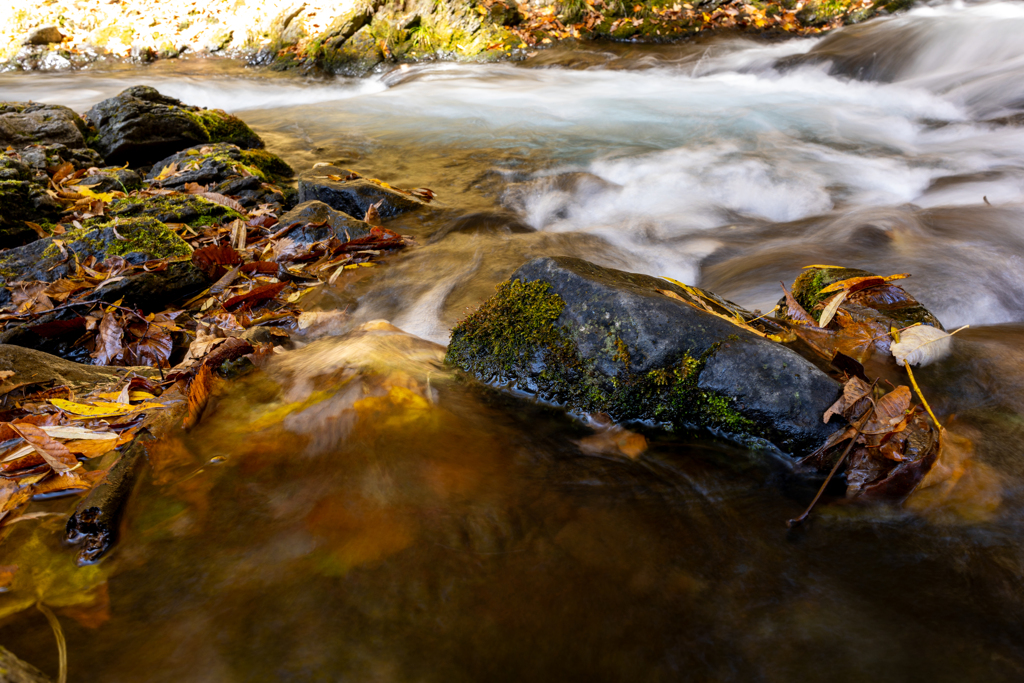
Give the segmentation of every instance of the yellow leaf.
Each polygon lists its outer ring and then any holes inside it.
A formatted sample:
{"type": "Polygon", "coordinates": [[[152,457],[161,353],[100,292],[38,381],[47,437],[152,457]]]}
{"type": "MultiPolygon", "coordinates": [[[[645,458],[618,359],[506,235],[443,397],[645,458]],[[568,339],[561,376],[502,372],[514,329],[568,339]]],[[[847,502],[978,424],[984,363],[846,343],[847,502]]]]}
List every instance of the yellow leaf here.
{"type": "Polygon", "coordinates": [[[118,416],[140,411],[163,408],[163,404],[155,403],[145,403],[133,405],[102,401],[98,401],[93,405],[74,402],[62,399],[50,399],[50,403],[62,410],[75,416],[80,419],[118,416]]]}
{"type": "Polygon", "coordinates": [[[802,269],[820,268],[825,269],[829,269],[844,268],[843,266],[827,265],[813,264],[815,265],[808,265],[803,267],[802,269]]]}
{"type": "Polygon", "coordinates": [[[93,199],[97,199],[108,203],[114,200],[114,197],[112,193],[97,193],[85,187],[78,187],[77,191],[82,195],[93,199]]]}

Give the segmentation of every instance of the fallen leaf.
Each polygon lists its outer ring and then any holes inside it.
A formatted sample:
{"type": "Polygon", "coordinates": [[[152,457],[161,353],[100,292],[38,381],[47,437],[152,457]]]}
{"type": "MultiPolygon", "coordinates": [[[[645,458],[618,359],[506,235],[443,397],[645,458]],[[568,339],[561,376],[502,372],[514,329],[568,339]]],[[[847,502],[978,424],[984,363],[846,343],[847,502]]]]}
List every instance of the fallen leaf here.
{"type": "Polygon", "coordinates": [[[99,348],[91,354],[96,365],[111,365],[120,358],[123,351],[123,332],[120,321],[116,317],[113,307],[105,311],[100,323],[97,341],[99,348]]]}
{"type": "MultiPolygon", "coordinates": [[[[843,395],[825,412],[823,421],[827,424],[833,415],[841,415],[849,420],[851,416],[851,409],[855,408],[861,400],[869,396],[872,390],[870,385],[857,377],[851,377],[845,384],[843,388],[843,395]]],[[[862,414],[864,410],[858,410],[855,414],[862,414]]]]}
{"type": "Polygon", "coordinates": [[[114,417],[141,411],[164,408],[161,403],[145,403],[132,405],[113,402],[97,401],[92,404],[88,404],[59,399],[52,399],[50,403],[67,413],[85,418],[114,417]]]}
{"type": "Polygon", "coordinates": [[[923,367],[946,357],[952,352],[952,335],[929,325],[917,325],[904,330],[899,333],[899,342],[890,343],[890,351],[899,366],[905,366],[908,362],[912,365],[923,367]]]}
{"type": "Polygon", "coordinates": [[[819,319],[818,325],[823,328],[829,324],[842,304],[846,300],[848,293],[846,289],[833,296],[823,310],[819,319]]]}
{"type": "Polygon", "coordinates": [[[19,424],[11,424],[10,427],[30,445],[31,445],[55,472],[59,474],[69,472],[79,466],[78,460],[64,445],[50,437],[40,428],[30,424],[23,423],[19,424]]]}

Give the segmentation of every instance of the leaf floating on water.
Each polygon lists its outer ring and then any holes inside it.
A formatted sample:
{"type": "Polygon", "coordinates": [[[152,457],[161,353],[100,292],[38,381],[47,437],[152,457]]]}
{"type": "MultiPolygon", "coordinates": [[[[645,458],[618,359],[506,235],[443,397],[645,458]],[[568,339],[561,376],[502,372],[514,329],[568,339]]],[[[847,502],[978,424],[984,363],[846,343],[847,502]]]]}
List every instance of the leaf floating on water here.
{"type": "Polygon", "coordinates": [[[56,473],[60,474],[69,472],[79,466],[77,459],[64,445],[52,438],[40,428],[26,423],[12,424],[9,426],[30,445],[34,448],[37,452],[56,473]]]}
{"type": "Polygon", "coordinates": [[[929,325],[916,325],[900,332],[899,342],[895,342],[890,345],[890,350],[898,365],[904,366],[908,363],[922,367],[943,359],[951,353],[952,347],[952,335],[929,325]]]}
{"type": "Polygon", "coordinates": [[[212,373],[209,365],[203,364],[188,386],[188,412],[182,423],[182,428],[189,429],[197,424],[208,401],[212,387],[212,373]]]}

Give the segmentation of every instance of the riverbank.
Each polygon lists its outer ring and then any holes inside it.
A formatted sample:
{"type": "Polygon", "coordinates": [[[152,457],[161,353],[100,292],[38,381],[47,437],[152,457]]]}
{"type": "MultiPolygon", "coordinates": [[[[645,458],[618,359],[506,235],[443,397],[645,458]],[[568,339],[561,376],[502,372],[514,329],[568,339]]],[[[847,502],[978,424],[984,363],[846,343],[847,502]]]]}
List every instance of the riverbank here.
{"type": "Polygon", "coordinates": [[[47,70],[77,69],[105,63],[143,63],[192,55],[223,55],[243,58],[256,65],[353,76],[364,75],[382,64],[428,60],[491,61],[523,58],[537,49],[569,41],[606,40],[641,42],[673,42],[724,30],[763,36],[811,35],[909,7],[910,0],[700,0],[685,3],[660,0],[625,3],[614,0],[539,0],[518,4],[513,0],[481,0],[477,2],[406,0],[345,0],[338,2],[279,0],[214,0],[200,4],[190,0],[91,3],[80,0],[49,0],[43,3],[16,0],[0,12],[0,69],[47,70]]]}

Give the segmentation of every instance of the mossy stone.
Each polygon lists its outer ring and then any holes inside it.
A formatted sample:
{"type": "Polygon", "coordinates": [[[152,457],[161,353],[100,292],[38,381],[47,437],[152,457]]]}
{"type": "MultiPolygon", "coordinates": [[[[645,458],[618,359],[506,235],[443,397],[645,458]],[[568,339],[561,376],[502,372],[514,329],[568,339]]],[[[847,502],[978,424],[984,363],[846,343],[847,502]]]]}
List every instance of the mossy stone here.
{"type": "Polygon", "coordinates": [[[479,310],[454,327],[446,361],[488,382],[528,392],[578,413],[604,412],[621,421],[640,421],[672,428],[699,426],[721,430],[746,441],[766,439],[785,450],[795,451],[821,443],[834,427],[823,425],[820,417],[839,393],[839,385],[787,348],[662,293],[667,290],[684,296],[685,291],[664,280],[598,266],[570,257],[540,258],[521,267],[479,310]]]}
{"type": "Polygon", "coordinates": [[[180,193],[166,195],[126,197],[115,201],[107,209],[108,216],[117,217],[133,217],[150,216],[163,223],[185,224],[194,227],[221,224],[237,219],[245,220],[245,216],[230,208],[196,195],[180,193]]]}

